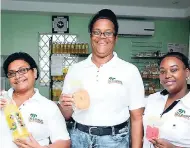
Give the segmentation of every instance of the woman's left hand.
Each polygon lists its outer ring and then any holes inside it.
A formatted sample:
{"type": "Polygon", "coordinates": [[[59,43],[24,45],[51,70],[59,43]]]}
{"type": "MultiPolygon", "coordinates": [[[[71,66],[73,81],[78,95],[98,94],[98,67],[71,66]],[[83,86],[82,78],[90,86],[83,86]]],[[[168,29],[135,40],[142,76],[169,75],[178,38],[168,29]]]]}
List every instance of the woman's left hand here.
{"type": "Polygon", "coordinates": [[[38,142],[34,139],[32,135],[29,135],[29,139],[17,139],[13,142],[20,148],[42,148],[44,147],[40,146],[38,142]]]}
{"type": "Polygon", "coordinates": [[[149,141],[154,145],[155,148],[175,148],[175,146],[166,140],[164,139],[153,139],[149,141]]]}

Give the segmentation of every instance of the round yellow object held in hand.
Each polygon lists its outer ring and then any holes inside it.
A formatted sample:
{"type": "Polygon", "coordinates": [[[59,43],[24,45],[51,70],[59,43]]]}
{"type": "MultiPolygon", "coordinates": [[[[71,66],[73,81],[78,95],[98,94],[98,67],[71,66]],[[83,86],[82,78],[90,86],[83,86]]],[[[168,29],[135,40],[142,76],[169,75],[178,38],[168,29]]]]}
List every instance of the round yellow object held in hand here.
{"type": "Polygon", "coordinates": [[[90,98],[88,92],[85,90],[80,90],[74,93],[73,94],[74,103],[76,108],[81,109],[88,109],[90,105],[90,98]]]}

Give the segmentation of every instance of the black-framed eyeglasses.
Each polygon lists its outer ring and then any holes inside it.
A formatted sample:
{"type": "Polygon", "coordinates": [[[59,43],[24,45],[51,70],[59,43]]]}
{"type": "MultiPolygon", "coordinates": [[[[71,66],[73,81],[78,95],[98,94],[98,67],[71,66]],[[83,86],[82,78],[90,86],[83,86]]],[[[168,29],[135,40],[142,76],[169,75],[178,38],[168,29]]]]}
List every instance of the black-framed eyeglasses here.
{"type": "Polygon", "coordinates": [[[31,67],[29,68],[20,68],[19,70],[15,71],[10,71],[7,73],[7,77],[10,78],[15,77],[17,72],[19,74],[21,75],[26,74],[29,70],[33,69],[31,67]]]}
{"type": "Polygon", "coordinates": [[[115,37],[115,33],[110,31],[102,32],[98,30],[93,30],[91,34],[92,36],[99,37],[100,37],[103,33],[104,37],[109,38],[113,37],[114,35],[115,37]]]}

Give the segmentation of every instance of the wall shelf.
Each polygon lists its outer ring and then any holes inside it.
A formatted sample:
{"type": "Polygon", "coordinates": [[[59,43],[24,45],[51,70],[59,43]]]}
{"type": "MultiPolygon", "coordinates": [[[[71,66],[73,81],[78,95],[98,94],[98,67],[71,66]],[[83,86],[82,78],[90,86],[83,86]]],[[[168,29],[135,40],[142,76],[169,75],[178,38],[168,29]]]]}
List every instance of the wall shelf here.
{"type": "Polygon", "coordinates": [[[157,56],[154,57],[150,56],[152,57],[146,56],[148,57],[140,57],[134,56],[130,58],[133,59],[161,59],[161,57],[155,57],[157,56]]]}
{"type": "Polygon", "coordinates": [[[91,54],[70,54],[72,57],[72,55],[80,57],[87,57],[91,54]]]}

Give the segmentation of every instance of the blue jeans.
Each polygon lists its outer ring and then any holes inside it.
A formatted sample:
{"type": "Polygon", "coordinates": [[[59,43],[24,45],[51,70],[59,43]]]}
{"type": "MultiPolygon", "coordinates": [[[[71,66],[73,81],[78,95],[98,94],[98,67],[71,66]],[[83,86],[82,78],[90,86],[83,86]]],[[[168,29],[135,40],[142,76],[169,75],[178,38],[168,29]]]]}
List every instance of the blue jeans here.
{"type": "Polygon", "coordinates": [[[124,128],[121,133],[113,135],[108,135],[102,136],[92,135],[88,133],[86,133],[74,128],[70,131],[71,141],[71,147],[74,148],[129,148],[130,142],[130,130],[129,126],[124,128]]]}

